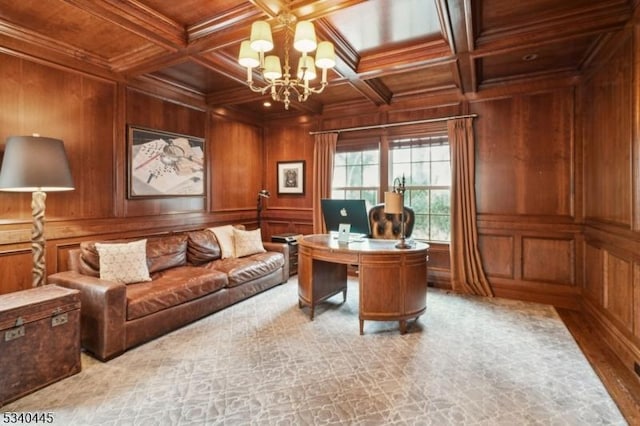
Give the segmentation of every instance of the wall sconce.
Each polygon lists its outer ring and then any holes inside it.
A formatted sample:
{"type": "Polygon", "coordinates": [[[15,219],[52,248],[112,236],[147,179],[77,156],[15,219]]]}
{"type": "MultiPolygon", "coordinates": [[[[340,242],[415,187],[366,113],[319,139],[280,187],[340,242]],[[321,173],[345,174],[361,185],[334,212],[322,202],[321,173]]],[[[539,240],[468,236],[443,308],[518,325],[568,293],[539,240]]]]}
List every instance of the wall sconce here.
{"type": "Polygon", "coordinates": [[[270,193],[267,189],[263,189],[258,192],[257,201],[257,220],[258,228],[261,228],[261,213],[263,209],[263,198],[267,199],[270,197],[270,193]]]}
{"type": "Polygon", "coordinates": [[[403,173],[402,179],[396,178],[394,179],[392,192],[385,192],[384,196],[385,202],[384,210],[386,214],[401,214],[401,240],[395,246],[396,248],[403,249],[411,248],[411,245],[405,241],[405,226],[404,203],[404,194],[406,190],[405,185],[405,177],[403,173]]]}
{"type": "Polygon", "coordinates": [[[6,141],[3,161],[0,170],[0,190],[14,192],[32,192],[32,212],[33,224],[31,240],[33,261],[32,280],[32,286],[37,287],[46,284],[44,223],[46,192],[74,190],[74,185],[68,161],[62,140],[36,136],[10,136],[6,141]]]}

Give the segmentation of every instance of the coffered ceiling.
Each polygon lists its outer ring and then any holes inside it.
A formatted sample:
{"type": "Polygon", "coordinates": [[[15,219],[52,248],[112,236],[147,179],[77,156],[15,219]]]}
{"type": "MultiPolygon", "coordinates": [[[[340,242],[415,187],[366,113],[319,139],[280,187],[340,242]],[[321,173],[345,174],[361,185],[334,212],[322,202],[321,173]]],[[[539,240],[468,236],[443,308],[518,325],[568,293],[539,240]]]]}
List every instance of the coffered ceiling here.
{"type": "Polygon", "coordinates": [[[246,86],[246,70],[236,62],[240,41],[248,38],[252,21],[266,19],[273,24],[275,45],[283,45],[284,31],[275,17],[287,7],[299,18],[314,21],[319,40],[331,40],[336,47],[337,65],[329,74],[329,85],[323,94],[313,95],[304,103],[293,102],[289,113],[320,113],[326,105],[357,103],[383,105],[417,96],[448,93],[473,95],[492,87],[529,82],[536,79],[570,79],[579,76],[606,38],[626,24],[632,14],[633,0],[288,0],[128,0],[0,0],[0,51],[38,57],[120,81],[139,82],[159,81],[215,107],[219,106],[259,114],[283,114],[284,108],[279,102],[266,109],[262,102],[269,96],[252,93],[246,86]]]}

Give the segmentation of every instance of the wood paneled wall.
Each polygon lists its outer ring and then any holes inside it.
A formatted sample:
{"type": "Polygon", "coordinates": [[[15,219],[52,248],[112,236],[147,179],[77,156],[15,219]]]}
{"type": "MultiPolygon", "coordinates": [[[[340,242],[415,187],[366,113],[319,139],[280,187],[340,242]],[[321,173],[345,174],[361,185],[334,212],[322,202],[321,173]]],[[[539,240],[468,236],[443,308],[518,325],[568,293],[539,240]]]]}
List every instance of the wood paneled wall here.
{"type": "MultiPolygon", "coordinates": [[[[257,192],[263,185],[263,150],[261,129],[232,119],[215,116],[203,108],[203,102],[184,103],[185,97],[177,93],[175,102],[164,91],[162,95],[118,82],[107,80],[43,61],[2,53],[0,57],[0,139],[4,141],[8,136],[34,133],[63,139],[75,182],[75,191],[48,194],[45,226],[47,274],[66,268],[66,252],[85,240],[143,236],[228,223],[241,223],[252,227],[256,221],[255,200],[257,192]],[[127,198],[127,128],[131,124],[206,138],[207,192],[206,197],[174,197],[132,200],[127,198]]],[[[0,282],[0,294],[31,288],[31,256],[30,243],[31,223],[30,194],[0,192],[0,270],[4,278],[0,282]]]]}
{"type": "Polygon", "coordinates": [[[640,65],[637,60],[640,47],[640,29],[636,25],[617,35],[603,51],[595,69],[579,88],[580,111],[578,125],[584,153],[584,211],[585,221],[583,249],[584,260],[583,301],[585,308],[599,324],[601,334],[630,370],[634,371],[634,363],[640,363],[640,226],[639,194],[640,170],[639,110],[640,100],[640,65]]]}
{"type": "Polygon", "coordinates": [[[314,138],[309,133],[312,129],[312,124],[306,121],[296,123],[286,122],[274,122],[264,129],[264,165],[265,188],[271,193],[271,197],[265,201],[265,210],[263,214],[263,234],[270,235],[285,233],[308,234],[313,233],[312,212],[313,208],[312,193],[313,178],[315,173],[313,166],[314,138]],[[279,161],[305,161],[305,171],[304,194],[278,194],[277,167],[279,161]]]}
{"type": "Polygon", "coordinates": [[[575,217],[575,183],[574,174],[576,153],[574,139],[574,88],[561,89],[529,94],[518,94],[502,98],[475,101],[470,104],[470,111],[479,115],[475,122],[476,158],[476,194],[479,225],[479,243],[484,267],[496,295],[536,301],[575,308],[579,305],[579,274],[581,259],[578,254],[581,229],[575,217]]]}

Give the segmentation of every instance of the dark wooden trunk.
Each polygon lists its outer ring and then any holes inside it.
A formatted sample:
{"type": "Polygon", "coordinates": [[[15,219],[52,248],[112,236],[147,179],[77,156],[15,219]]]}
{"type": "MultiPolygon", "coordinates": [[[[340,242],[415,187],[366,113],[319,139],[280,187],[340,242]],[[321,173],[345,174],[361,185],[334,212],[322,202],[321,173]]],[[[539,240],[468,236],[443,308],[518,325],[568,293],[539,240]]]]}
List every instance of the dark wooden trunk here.
{"type": "Polygon", "coordinates": [[[80,309],[79,291],[46,284],[42,287],[0,295],[0,407],[45,386],[77,373],[81,370],[80,353],[80,329],[79,325],[80,309]]]}

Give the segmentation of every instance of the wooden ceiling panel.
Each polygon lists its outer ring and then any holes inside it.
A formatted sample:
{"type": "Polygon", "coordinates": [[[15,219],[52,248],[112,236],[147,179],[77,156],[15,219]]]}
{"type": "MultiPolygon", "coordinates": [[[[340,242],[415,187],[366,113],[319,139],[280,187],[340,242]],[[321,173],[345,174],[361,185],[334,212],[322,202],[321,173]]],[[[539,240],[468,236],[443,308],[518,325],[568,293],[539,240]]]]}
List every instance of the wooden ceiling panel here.
{"type": "MultiPolygon", "coordinates": [[[[518,1],[510,0],[483,0],[482,2],[478,2],[481,12],[478,17],[481,25],[478,29],[481,32],[487,31],[498,28],[503,28],[524,26],[528,26],[535,22],[545,21],[556,18],[559,16],[565,16],[601,7],[607,2],[598,0],[537,0],[533,1],[529,0],[522,0],[518,1]]],[[[626,3],[623,1],[614,1],[617,3],[626,3]]]]}
{"type": "Polygon", "coordinates": [[[50,39],[53,43],[60,42],[75,47],[107,60],[124,55],[133,50],[139,50],[149,45],[147,40],[121,27],[114,25],[108,21],[60,0],[49,0],[44,7],[42,0],[22,0],[18,1],[3,1],[0,10],[0,15],[2,19],[50,39]]]}
{"type": "Polygon", "coordinates": [[[181,0],[177,1],[157,0],[139,0],[147,7],[160,13],[183,25],[185,28],[196,24],[208,19],[225,13],[248,2],[244,0],[210,0],[206,1],[198,0],[181,0]]]}
{"type": "Polygon", "coordinates": [[[573,41],[557,44],[550,44],[531,49],[516,50],[501,54],[486,56],[478,60],[481,83],[494,82],[500,80],[529,77],[545,73],[573,71],[577,73],[595,42],[595,37],[584,37],[573,41]]]}
{"type": "MultiPolygon", "coordinates": [[[[246,112],[254,117],[273,116],[278,119],[284,114],[318,114],[324,107],[365,103],[375,106],[389,105],[396,97],[418,101],[439,91],[471,95],[491,83],[527,84],[527,79],[565,81],[567,74],[578,74],[609,33],[623,27],[632,15],[633,2],[629,0],[232,0],[137,0],[133,1],[107,0],[0,0],[0,49],[38,57],[75,69],[86,67],[86,72],[112,76],[119,81],[143,81],[149,84],[167,84],[201,100],[212,107],[246,112]],[[269,97],[252,92],[245,84],[246,70],[236,63],[240,42],[249,37],[251,24],[258,19],[267,19],[272,25],[276,47],[273,52],[283,57],[284,31],[276,16],[287,7],[297,18],[315,21],[318,39],[332,41],[336,48],[336,67],[328,73],[329,85],[322,94],[313,94],[303,105],[294,100],[288,113],[280,102],[267,109],[261,103],[269,97]],[[522,61],[526,54],[537,54],[536,60],[522,61]]],[[[290,50],[291,74],[295,75],[299,54],[290,50]]]]}
{"type": "Polygon", "coordinates": [[[410,94],[414,94],[444,89],[456,88],[454,77],[452,72],[453,68],[447,63],[443,64],[432,66],[401,73],[397,73],[382,77],[380,80],[393,92],[394,96],[400,96],[410,94]]]}
{"type": "Polygon", "coordinates": [[[206,67],[196,63],[188,61],[151,73],[154,76],[163,80],[173,82],[178,85],[195,91],[204,95],[210,93],[239,87],[239,84],[206,67]]]}

